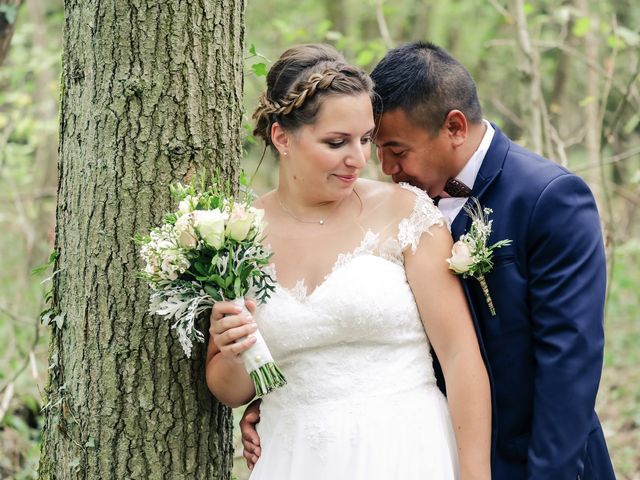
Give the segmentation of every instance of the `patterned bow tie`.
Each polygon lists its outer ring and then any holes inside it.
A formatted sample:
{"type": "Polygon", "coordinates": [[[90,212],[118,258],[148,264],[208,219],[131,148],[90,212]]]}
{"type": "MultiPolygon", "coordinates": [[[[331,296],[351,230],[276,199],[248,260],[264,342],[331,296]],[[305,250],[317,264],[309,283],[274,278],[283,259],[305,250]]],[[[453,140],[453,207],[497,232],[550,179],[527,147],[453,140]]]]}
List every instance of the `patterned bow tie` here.
{"type": "Polygon", "coordinates": [[[471,194],[471,189],[467,185],[460,181],[454,178],[450,178],[446,183],[444,188],[444,192],[450,197],[456,198],[465,197],[469,197],[471,194]]]}
{"type": "MultiPolygon", "coordinates": [[[[455,198],[468,198],[471,194],[471,189],[467,185],[460,181],[454,178],[450,178],[446,183],[443,191],[446,193],[446,197],[455,198]]],[[[433,199],[435,205],[437,206],[442,197],[438,196],[433,199]]]]}

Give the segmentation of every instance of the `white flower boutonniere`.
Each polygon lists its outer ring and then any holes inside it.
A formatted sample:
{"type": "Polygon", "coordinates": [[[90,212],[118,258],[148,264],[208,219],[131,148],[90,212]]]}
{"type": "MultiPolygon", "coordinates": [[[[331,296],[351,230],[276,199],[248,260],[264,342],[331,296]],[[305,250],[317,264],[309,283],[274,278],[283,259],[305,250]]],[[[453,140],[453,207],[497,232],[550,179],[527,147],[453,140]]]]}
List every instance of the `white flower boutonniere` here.
{"type": "Polygon", "coordinates": [[[487,242],[492,230],[492,221],[488,218],[492,211],[488,208],[482,208],[477,198],[471,198],[470,204],[465,205],[464,210],[472,220],[471,229],[453,244],[452,255],[447,261],[450,269],[466,278],[470,276],[476,278],[479,282],[483,291],[487,304],[492,315],[496,313],[484,274],[489,272],[493,267],[492,255],[494,250],[513,243],[510,239],[501,240],[489,246],[487,242]]]}

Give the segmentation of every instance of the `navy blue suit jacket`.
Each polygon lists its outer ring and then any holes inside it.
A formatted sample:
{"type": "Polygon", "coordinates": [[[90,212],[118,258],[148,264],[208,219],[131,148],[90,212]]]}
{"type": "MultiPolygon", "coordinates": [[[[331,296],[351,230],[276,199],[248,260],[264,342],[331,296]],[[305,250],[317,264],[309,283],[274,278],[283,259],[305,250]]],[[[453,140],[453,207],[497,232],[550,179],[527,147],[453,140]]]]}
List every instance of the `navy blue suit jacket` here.
{"type": "MultiPolygon", "coordinates": [[[[604,340],[603,319],[606,277],[606,266],[599,215],[591,192],[583,181],[557,164],[534,154],[511,141],[495,126],[495,135],[478,174],[472,193],[483,206],[492,209],[493,230],[489,243],[510,238],[513,243],[494,252],[494,269],[485,276],[497,314],[492,317],[477,279],[469,278],[462,282],[469,301],[492,385],[493,413],[492,475],[494,480],[559,480],[592,479],[607,480],[615,478],[602,431],[594,406],[602,369],[604,340]]],[[[471,225],[463,210],[452,223],[452,235],[456,241],[471,225]]]]}

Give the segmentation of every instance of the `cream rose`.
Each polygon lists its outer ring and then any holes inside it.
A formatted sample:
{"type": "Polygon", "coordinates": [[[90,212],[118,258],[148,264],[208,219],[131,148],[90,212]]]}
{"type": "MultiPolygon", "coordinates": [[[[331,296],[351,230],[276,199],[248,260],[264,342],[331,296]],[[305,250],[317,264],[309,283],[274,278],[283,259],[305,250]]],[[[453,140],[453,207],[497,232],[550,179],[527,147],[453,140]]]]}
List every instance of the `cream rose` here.
{"type": "Polygon", "coordinates": [[[178,234],[178,243],[181,248],[195,248],[198,242],[194,226],[194,217],[193,213],[187,213],[178,218],[175,225],[176,231],[178,234]]]}
{"type": "Polygon", "coordinates": [[[199,201],[199,197],[195,196],[187,195],[183,200],[179,202],[178,212],[182,215],[187,214],[194,211],[199,201]]]}
{"type": "Polygon", "coordinates": [[[229,237],[237,241],[241,241],[246,238],[253,224],[254,219],[254,215],[250,210],[248,211],[242,204],[236,204],[229,218],[226,229],[229,237]]]}
{"type": "Polygon", "coordinates": [[[227,214],[222,212],[218,209],[212,210],[200,210],[194,211],[195,225],[202,239],[211,247],[217,249],[221,248],[224,243],[225,229],[225,221],[227,218],[227,214]]]}
{"type": "Polygon", "coordinates": [[[459,274],[463,274],[469,271],[469,269],[473,263],[473,258],[469,247],[464,241],[456,241],[452,248],[452,256],[447,260],[450,269],[459,274]]]}
{"type": "Polygon", "coordinates": [[[266,226],[266,222],[263,220],[265,213],[263,209],[258,209],[251,206],[250,210],[253,214],[254,218],[253,225],[255,229],[259,232],[261,236],[266,226]]]}

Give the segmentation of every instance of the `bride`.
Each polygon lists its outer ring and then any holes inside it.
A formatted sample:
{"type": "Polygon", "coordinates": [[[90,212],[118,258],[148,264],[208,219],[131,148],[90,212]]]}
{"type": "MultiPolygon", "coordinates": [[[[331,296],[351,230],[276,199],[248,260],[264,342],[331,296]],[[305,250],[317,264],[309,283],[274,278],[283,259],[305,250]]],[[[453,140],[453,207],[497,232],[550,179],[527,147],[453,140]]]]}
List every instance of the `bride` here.
{"type": "Polygon", "coordinates": [[[272,250],[278,286],[268,302],[256,309],[252,301],[247,302],[253,316],[240,313],[231,303],[219,302],[212,312],[206,376],[210,390],[222,402],[233,407],[248,403],[256,393],[238,355],[254,343],[251,334],[259,327],[289,384],[263,398],[259,425],[262,453],[252,472],[251,480],[402,479],[490,479],[490,396],[488,380],[459,280],[449,270],[445,259],[450,256],[452,241],[442,216],[427,195],[418,188],[359,179],[359,173],[368,161],[374,127],[371,80],[364,72],[347,64],[333,48],[322,45],[303,45],[286,50],[269,71],[266,90],[255,113],[257,133],[279,158],[279,187],[261,197],[255,205],[265,210],[268,243],[272,250]],[[448,389],[448,403],[436,386],[430,353],[430,343],[441,361],[448,389]]]}

